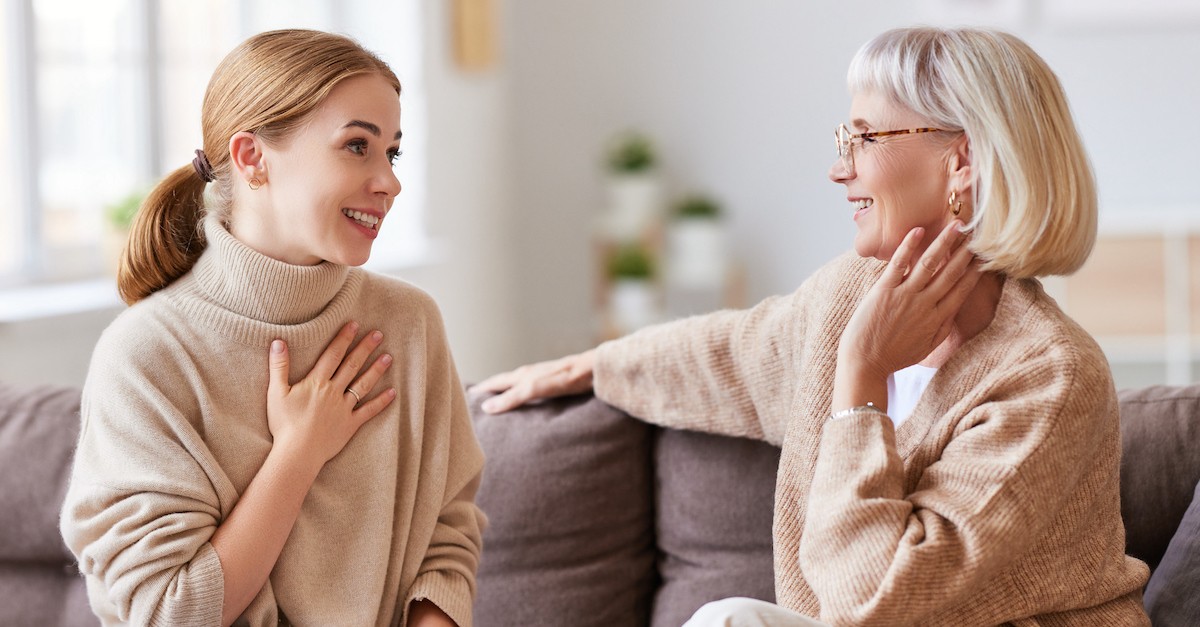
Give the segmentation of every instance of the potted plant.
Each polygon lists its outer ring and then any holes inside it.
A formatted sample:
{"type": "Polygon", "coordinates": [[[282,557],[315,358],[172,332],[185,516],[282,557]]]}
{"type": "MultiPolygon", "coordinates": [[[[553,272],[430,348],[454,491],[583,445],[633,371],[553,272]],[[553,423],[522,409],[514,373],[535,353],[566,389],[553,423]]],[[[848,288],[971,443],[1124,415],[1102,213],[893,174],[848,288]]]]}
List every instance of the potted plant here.
{"type": "Polygon", "coordinates": [[[145,197],[145,193],[139,190],[130,193],[105,207],[104,211],[107,225],[104,243],[104,249],[106,260],[106,265],[111,274],[115,275],[119,266],[120,256],[127,242],[131,225],[145,197]]]}
{"type": "Polygon", "coordinates": [[[725,282],[727,266],[726,235],[720,204],[710,196],[695,194],[683,198],[675,204],[667,238],[669,280],[672,284],[691,289],[720,289],[725,282]]]}
{"type": "Polygon", "coordinates": [[[651,170],[655,166],[656,157],[652,143],[648,137],[638,132],[630,132],[617,138],[608,155],[608,161],[609,169],[615,173],[637,174],[651,170]]]}
{"type": "Polygon", "coordinates": [[[660,221],[662,198],[661,183],[658,175],[657,164],[658,158],[653,143],[649,137],[637,131],[630,131],[614,138],[607,152],[606,164],[609,175],[609,206],[606,215],[604,230],[609,239],[616,241],[630,241],[643,236],[660,221]]]}
{"type": "Polygon", "coordinates": [[[607,262],[607,273],[609,280],[609,313],[613,327],[618,334],[625,334],[657,321],[659,316],[656,290],[654,282],[655,268],[653,257],[644,245],[636,243],[627,243],[616,248],[607,262]]]}
{"type": "Polygon", "coordinates": [[[706,220],[710,221],[719,220],[721,216],[721,209],[719,204],[710,197],[698,194],[685,197],[675,205],[674,216],[675,220],[706,220]]]}

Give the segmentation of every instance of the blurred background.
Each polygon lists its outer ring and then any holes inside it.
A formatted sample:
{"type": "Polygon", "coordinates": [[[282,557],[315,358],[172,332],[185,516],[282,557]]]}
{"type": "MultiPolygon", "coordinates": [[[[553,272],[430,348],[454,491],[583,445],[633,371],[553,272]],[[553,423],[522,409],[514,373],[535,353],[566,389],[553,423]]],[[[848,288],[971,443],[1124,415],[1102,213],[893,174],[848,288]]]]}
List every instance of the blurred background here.
{"type": "Polygon", "coordinates": [[[1200,170],[1200,5],[1190,0],[749,0],[730,2],[683,0],[202,0],[3,0],[0,31],[0,381],[82,384],[96,337],[121,309],[110,269],[129,210],[160,175],[189,163],[200,143],[199,110],[207,79],[225,52],[254,32],[285,27],[319,28],[349,34],[389,62],[403,81],[404,155],[398,170],[404,189],[372,256],[371,268],[414,282],[433,294],[442,308],[462,377],[470,381],[526,362],[576,351],[647,322],[718,306],[740,306],[795,289],[806,276],[850,245],[854,229],[844,190],[825,176],[835,157],[831,131],[849,109],[844,72],[857,47],[886,28],[918,24],[995,26],[1016,33],[1043,55],[1064,84],[1099,181],[1103,233],[1094,260],[1075,278],[1047,280],[1048,290],[1102,342],[1120,386],[1200,380],[1200,203],[1191,189],[1200,170]],[[701,197],[720,223],[715,265],[674,249],[672,225],[701,197]],[[626,237],[646,246],[656,267],[615,263],[614,210],[641,202],[653,215],[626,237]],[[617,279],[631,272],[653,277],[652,307],[638,315],[613,318],[617,279]],[[673,288],[690,264],[719,268],[706,297],[673,309],[673,288]],[[629,173],[651,177],[653,193],[634,203],[614,181],[629,173]],[[632,137],[644,142],[649,161],[618,158],[632,137]]]}

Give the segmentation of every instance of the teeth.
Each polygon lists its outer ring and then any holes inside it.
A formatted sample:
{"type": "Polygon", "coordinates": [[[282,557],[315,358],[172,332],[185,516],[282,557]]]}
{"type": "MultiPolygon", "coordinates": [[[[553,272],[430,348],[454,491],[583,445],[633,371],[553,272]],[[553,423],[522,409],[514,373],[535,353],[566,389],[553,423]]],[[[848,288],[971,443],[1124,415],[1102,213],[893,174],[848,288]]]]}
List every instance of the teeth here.
{"type": "Polygon", "coordinates": [[[855,210],[861,210],[870,207],[873,203],[873,199],[860,199],[853,203],[855,210]]]}
{"type": "Polygon", "coordinates": [[[368,227],[373,227],[378,224],[380,220],[375,216],[354,210],[342,209],[343,214],[359,222],[368,227]]]}

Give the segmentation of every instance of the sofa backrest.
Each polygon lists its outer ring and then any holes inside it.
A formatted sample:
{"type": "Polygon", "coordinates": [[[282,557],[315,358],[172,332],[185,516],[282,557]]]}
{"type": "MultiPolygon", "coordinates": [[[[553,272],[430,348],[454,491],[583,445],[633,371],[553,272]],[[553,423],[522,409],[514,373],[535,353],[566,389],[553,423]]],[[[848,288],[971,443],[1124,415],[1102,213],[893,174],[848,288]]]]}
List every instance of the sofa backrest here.
{"type": "Polygon", "coordinates": [[[41,625],[54,626],[95,625],[97,621],[90,610],[83,581],[59,533],[58,524],[59,509],[65,497],[71,466],[71,460],[79,430],[80,391],[74,388],[51,386],[17,387],[0,383],[0,625],[41,625]]]}
{"type": "Polygon", "coordinates": [[[1145,592],[1145,605],[1155,627],[1200,624],[1200,465],[1200,386],[1153,386],[1120,391],[1122,443],[1121,482],[1122,515],[1125,524],[1127,552],[1147,563],[1154,570],[1145,592]]]}
{"type": "Polygon", "coordinates": [[[678,627],[706,601],[734,595],[774,600],[771,531],[774,484],[780,449],[761,442],[680,431],[665,431],[636,420],[587,394],[529,406],[510,414],[491,416],[478,409],[482,397],[469,398],[476,430],[487,459],[477,502],[489,518],[479,572],[475,616],[476,627],[511,627],[537,625],[678,627]]]}

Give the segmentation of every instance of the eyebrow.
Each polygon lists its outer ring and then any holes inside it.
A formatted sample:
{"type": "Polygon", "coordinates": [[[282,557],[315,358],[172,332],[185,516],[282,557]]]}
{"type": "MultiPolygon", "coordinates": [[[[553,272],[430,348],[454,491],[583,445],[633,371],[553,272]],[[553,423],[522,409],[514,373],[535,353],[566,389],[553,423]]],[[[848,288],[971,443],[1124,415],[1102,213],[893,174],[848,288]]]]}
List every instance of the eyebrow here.
{"type": "Polygon", "coordinates": [[[857,128],[870,128],[869,123],[865,119],[861,118],[856,118],[851,121],[851,126],[857,128]]]}
{"type": "MultiPolygon", "coordinates": [[[[357,127],[366,130],[377,137],[381,137],[382,133],[380,127],[370,122],[359,120],[350,120],[343,128],[357,127]]],[[[397,131],[394,136],[394,140],[400,140],[402,136],[402,131],[397,131]]]]}

